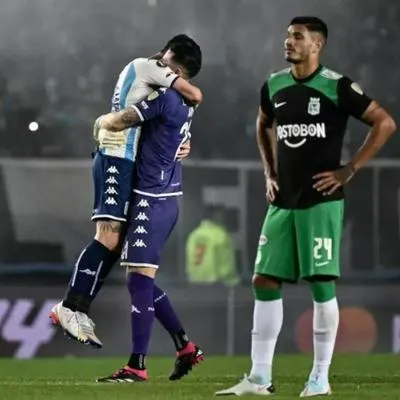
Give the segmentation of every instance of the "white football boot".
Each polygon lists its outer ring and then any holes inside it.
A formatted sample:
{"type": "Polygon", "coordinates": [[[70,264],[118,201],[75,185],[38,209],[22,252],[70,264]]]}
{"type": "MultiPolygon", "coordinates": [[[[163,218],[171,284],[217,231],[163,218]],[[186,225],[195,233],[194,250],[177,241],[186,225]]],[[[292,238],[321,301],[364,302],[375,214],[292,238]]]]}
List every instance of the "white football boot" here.
{"type": "Polygon", "coordinates": [[[54,326],[60,326],[68,336],[77,341],[84,344],[88,344],[88,338],[82,329],[81,324],[78,323],[77,313],[63,306],[61,301],[53,307],[50,314],[50,318],[54,326]]]}
{"type": "Polygon", "coordinates": [[[273,394],[275,390],[274,386],[270,383],[266,385],[262,384],[257,384],[251,381],[246,374],[243,379],[239,383],[232,387],[228,389],[222,390],[215,393],[216,396],[225,396],[234,395],[239,396],[248,394],[261,395],[265,396],[273,394]]]}
{"type": "Polygon", "coordinates": [[[103,344],[94,332],[95,324],[92,319],[89,318],[87,314],[80,312],[76,312],[77,319],[80,329],[80,331],[84,333],[84,335],[86,335],[87,340],[90,345],[95,348],[102,348],[103,344]]]}
{"type": "Polygon", "coordinates": [[[331,395],[332,393],[331,388],[328,382],[326,381],[321,381],[318,379],[310,379],[306,384],[304,390],[300,393],[300,397],[307,397],[322,396],[331,395]]]}

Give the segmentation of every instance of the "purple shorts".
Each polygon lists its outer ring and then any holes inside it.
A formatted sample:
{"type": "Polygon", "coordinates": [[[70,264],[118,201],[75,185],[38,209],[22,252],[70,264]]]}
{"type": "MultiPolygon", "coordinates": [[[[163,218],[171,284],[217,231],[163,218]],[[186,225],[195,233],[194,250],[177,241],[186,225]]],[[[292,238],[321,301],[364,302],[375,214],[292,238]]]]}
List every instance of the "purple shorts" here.
{"type": "Polygon", "coordinates": [[[152,197],[141,195],[134,193],[131,201],[127,229],[121,257],[121,265],[131,267],[149,267],[157,269],[159,265],[161,252],[177,221],[179,213],[178,199],[177,196],[161,197],[152,197]]]}

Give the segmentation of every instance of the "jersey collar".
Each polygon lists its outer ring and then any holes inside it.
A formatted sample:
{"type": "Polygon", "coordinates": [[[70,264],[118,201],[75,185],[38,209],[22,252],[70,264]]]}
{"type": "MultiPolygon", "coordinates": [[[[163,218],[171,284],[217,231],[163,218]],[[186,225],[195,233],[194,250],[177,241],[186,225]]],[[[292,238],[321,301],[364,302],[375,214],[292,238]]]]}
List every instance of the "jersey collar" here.
{"type": "Polygon", "coordinates": [[[314,77],[320,73],[323,68],[323,65],[320,64],[316,70],[310,75],[304,78],[302,78],[300,79],[295,77],[292,73],[292,71],[290,71],[290,73],[292,77],[296,82],[300,83],[304,83],[309,81],[313,79],[314,77]]]}

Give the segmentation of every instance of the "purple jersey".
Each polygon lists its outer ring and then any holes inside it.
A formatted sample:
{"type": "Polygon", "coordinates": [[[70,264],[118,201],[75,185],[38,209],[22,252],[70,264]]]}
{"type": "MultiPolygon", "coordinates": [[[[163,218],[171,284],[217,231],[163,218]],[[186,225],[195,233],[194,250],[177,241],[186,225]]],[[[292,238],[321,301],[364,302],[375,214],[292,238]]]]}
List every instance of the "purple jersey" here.
{"type": "Polygon", "coordinates": [[[148,95],[147,99],[134,106],[143,122],[140,128],[140,137],[135,165],[134,181],[134,192],[153,197],[177,196],[182,194],[182,169],[181,162],[176,158],[180,147],[190,136],[189,130],[194,112],[194,107],[187,105],[181,95],[173,89],[162,88],[148,95]]]}

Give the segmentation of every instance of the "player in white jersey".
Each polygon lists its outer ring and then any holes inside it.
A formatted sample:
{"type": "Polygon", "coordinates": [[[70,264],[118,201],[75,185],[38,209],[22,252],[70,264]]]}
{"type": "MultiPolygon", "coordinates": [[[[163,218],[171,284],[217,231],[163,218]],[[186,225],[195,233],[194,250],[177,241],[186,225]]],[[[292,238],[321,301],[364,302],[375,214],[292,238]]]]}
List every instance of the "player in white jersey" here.
{"type": "MultiPolygon", "coordinates": [[[[92,220],[96,222],[96,235],[90,244],[84,248],[77,260],[64,300],[53,307],[50,316],[54,324],[61,326],[65,333],[79,342],[91,345],[98,348],[102,347],[102,343],[94,333],[94,323],[88,316],[90,306],[111,270],[120,257],[120,245],[127,216],[133,183],[133,172],[140,130],[135,127],[111,135],[107,146],[99,147],[94,157],[93,174],[95,194],[92,220]]],[[[202,98],[201,90],[179,77],[180,70],[173,70],[167,65],[174,65],[173,60],[193,48],[195,42],[186,35],[177,35],[168,42],[162,51],[150,58],[137,58],[130,62],[123,70],[119,76],[112,99],[112,111],[118,111],[137,103],[146,97],[153,91],[155,86],[171,87],[179,92],[193,104],[198,104],[202,98]]],[[[181,147],[179,157],[183,158],[189,154],[190,142],[181,147]]],[[[100,130],[103,139],[107,132],[100,130]]]]}

